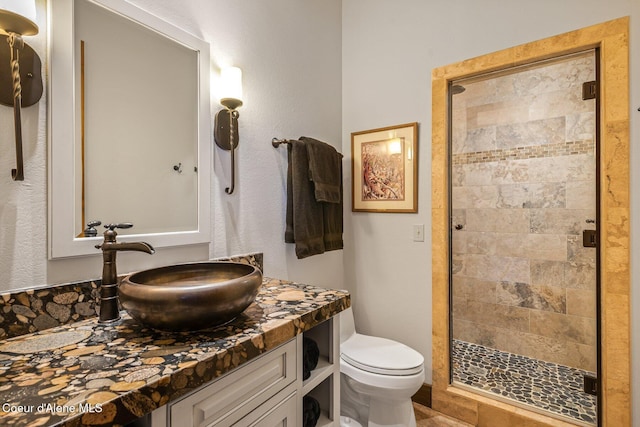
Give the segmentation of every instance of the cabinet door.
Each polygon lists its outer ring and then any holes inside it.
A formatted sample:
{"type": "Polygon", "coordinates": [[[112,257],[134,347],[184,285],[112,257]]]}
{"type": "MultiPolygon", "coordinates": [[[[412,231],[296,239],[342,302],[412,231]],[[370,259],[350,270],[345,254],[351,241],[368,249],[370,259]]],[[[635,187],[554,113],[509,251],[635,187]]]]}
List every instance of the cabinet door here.
{"type": "Polygon", "coordinates": [[[272,402],[267,402],[259,407],[251,413],[234,425],[234,427],[291,427],[296,425],[298,407],[297,403],[296,392],[294,391],[274,406],[272,402]]]}
{"type": "Polygon", "coordinates": [[[222,427],[232,425],[239,420],[295,381],[296,377],[296,342],[293,340],[240,367],[210,384],[170,406],[171,426],[176,427],[190,426],[195,427],[222,427]]]}

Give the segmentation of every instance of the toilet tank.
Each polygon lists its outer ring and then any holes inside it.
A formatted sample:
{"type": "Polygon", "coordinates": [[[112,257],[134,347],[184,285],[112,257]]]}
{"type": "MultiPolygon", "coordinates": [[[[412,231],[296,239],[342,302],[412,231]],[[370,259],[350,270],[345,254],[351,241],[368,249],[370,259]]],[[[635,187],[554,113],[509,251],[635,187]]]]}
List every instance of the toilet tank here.
{"type": "Polygon", "coordinates": [[[347,340],[350,337],[356,333],[353,312],[351,307],[350,307],[340,313],[340,342],[341,344],[347,340]]]}

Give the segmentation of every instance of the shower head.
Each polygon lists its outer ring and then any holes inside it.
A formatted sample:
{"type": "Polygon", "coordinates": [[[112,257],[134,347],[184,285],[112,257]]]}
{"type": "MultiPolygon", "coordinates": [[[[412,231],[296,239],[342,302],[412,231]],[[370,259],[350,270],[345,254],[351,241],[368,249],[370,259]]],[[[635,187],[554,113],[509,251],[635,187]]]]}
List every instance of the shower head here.
{"type": "Polygon", "coordinates": [[[450,88],[450,94],[453,95],[462,93],[467,89],[461,85],[459,85],[455,84],[457,85],[452,85],[450,88]]]}

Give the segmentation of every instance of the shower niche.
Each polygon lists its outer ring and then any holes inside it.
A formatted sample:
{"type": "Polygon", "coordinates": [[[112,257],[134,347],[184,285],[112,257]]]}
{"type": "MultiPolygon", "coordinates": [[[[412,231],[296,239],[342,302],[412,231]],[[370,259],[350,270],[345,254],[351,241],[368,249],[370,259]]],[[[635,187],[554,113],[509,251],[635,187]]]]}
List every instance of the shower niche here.
{"type": "Polygon", "coordinates": [[[598,63],[593,49],[502,71],[449,82],[449,219],[450,241],[450,382],[455,385],[578,425],[597,425],[597,397],[585,392],[585,378],[596,378],[598,370],[597,314],[598,268],[597,251],[594,245],[585,245],[587,235],[597,240],[598,212],[598,183],[597,99],[589,96],[589,87],[595,85],[598,63]]]}

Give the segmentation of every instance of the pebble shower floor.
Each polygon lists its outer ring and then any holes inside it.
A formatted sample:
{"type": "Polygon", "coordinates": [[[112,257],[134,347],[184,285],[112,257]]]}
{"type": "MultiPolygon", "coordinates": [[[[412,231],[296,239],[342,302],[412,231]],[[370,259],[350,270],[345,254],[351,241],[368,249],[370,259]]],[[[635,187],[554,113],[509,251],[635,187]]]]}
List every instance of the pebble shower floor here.
{"type": "Polygon", "coordinates": [[[595,375],[592,373],[574,368],[534,359],[454,339],[452,348],[453,380],[457,382],[489,392],[560,415],[589,424],[596,425],[596,397],[585,393],[583,389],[583,378],[584,374],[595,375]]]}

